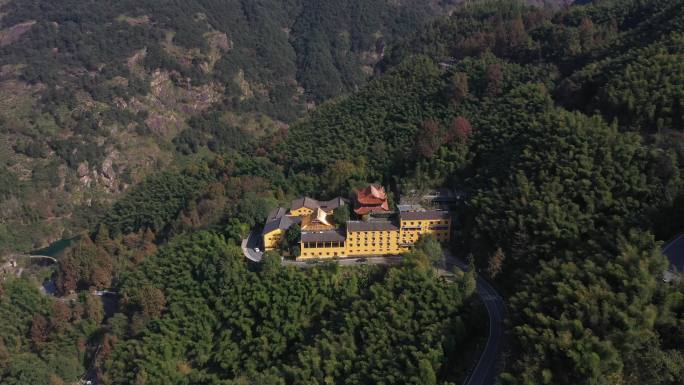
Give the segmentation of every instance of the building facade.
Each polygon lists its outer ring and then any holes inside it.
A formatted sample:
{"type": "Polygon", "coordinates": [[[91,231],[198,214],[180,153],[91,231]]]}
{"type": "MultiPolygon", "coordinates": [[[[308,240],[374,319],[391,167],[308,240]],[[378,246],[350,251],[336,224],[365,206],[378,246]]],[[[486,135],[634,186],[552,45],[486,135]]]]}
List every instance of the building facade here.
{"type": "Polygon", "coordinates": [[[401,244],[414,244],[423,234],[432,234],[441,242],[446,242],[450,240],[451,228],[451,217],[448,211],[433,210],[427,211],[401,212],[400,216],[401,240],[401,244]]]}
{"type": "Polygon", "coordinates": [[[305,197],[293,200],[290,206],[289,215],[292,216],[304,217],[312,214],[319,209],[329,215],[333,213],[336,208],[343,206],[347,204],[347,200],[343,198],[339,197],[326,201],[319,201],[309,197],[305,197]]]}
{"type": "Polygon", "coordinates": [[[319,201],[308,197],[304,197],[292,201],[289,211],[282,207],[277,208],[269,213],[262,234],[262,241],[265,251],[273,250],[280,247],[285,231],[292,225],[296,223],[300,225],[303,231],[327,231],[335,229],[335,225],[332,221],[331,217],[335,209],[347,204],[347,200],[340,197],[332,199],[328,201],[319,201]]]}
{"type": "Polygon", "coordinates": [[[283,214],[281,216],[273,218],[267,221],[262,232],[262,240],[265,252],[276,249],[280,246],[285,233],[292,224],[299,222],[298,218],[289,217],[283,214]]]}
{"type": "Polygon", "coordinates": [[[296,260],[319,259],[341,257],[394,255],[407,252],[420,237],[427,234],[432,234],[441,242],[449,242],[451,235],[451,217],[449,212],[432,210],[430,211],[405,212],[399,213],[398,224],[388,220],[348,221],[344,232],[339,230],[312,232],[303,232],[300,244],[300,255],[296,260]]]}
{"type": "MultiPolygon", "coordinates": [[[[434,210],[426,210],[417,205],[402,208],[394,220],[372,218],[366,221],[348,221],[344,224],[335,224],[332,220],[332,214],[336,208],[348,204],[342,197],[327,201],[320,201],[305,197],[294,200],[289,209],[279,208],[270,213],[262,234],[265,251],[276,249],[280,246],[285,233],[289,227],[296,223],[301,226],[300,251],[299,260],[360,256],[397,255],[408,251],[423,235],[432,234],[441,242],[448,242],[451,237],[451,216],[448,211],[434,210]]],[[[377,201],[363,200],[367,205],[362,207],[380,205],[378,210],[361,210],[365,213],[386,212],[386,194],[376,186],[372,185],[365,189],[360,190],[363,196],[374,196],[377,201]]],[[[354,207],[359,208],[358,200],[354,207]]]]}

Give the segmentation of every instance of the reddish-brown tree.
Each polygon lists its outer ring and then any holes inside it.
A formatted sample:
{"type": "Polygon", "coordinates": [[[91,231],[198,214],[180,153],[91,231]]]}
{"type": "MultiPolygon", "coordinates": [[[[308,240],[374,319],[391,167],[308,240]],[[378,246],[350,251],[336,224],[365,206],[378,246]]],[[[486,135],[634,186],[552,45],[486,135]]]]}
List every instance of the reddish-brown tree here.
{"type": "Polygon", "coordinates": [[[516,47],[522,45],[526,41],[528,37],[523,20],[520,15],[511,22],[509,30],[509,43],[510,47],[516,47]]]}
{"type": "Polygon", "coordinates": [[[449,96],[451,103],[455,106],[460,105],[463,100],[467,97],[469,91],[468,78],[466,73],[460,72],[456,72],[451,76],[450,83],[448,89],[449,96]]]}
{"type": "Polygon", "coordinates": [[[0,367],[6,367],[10,358],[10,353],[2,339],[0,339],[0,367]]]}
{"type": "Polygon", "coordinates": [[[84,313],[85,318],[93,321],[99,325],[104,318],[104,310],[101,299],[94,295],[88,295],[85,296],[84,313]]]}
{"type": "Polygon", "coordinates": [[[141,291],[139,300],[143,315],[148,319],[155,319],[161,316],[166,304],[166,300],[162,291],[156,287],[148,286],[144,286],[141,291]]]}
{"type": "Polygon", "coordinates": [[[69,255],[63,255],[59,260],[59,271],[56,283],[58,290],[63,294],[65,294],[76,289],[79,277],[79,268],[74,259],[69,255]]]}
{"type": "Polygon", "coordinates": [[[586,51],[594,47],[595,39],[595,28],[593,23],[590,19],[586,17],[582,19],[578,29],[580,41],[583,50],[586,51]]]}
{"type": "Polygon", "coordinates": [[[487,272],[490,278],[494,278],[501,272],[505,258],[505,254],[501,248],[497,248],[494,254],[489,257],[488,263],[487,272]]]}
{"type": "Polygon", "coordinates": [[[495,96],[500,94],[502,90],[503,74],[501,65],[497,64],[491,64],[487,66],[485,77],[487,82],[486,91],[486,96],[495,96]]]}
{"type": "Polygon", "coordinates": [[[423,124],[421,130],[419,130],[416,140],[416,147],[419,154],[420,155],[426,158],[431,158],[434,154],[444,142],[444,136],[437,121],[433,119],[426,119],[423,124]]]}
{"type": "Polygon", "coordinates": [[[109,358],[118,339],[116,336],[109,334],[105,334],[103,339],[102,346],[99,357],[100,359],[105,360],[109,358]]]}
{"type": "Polygon", "coordinates": [[[34,314],[31,325],[30,332],[30,336],[31,340],[35,347],[39,348],[43,346],[48,339],[49,326],[47,319],[43,315],[39,314],[34,314]]]}
{"type": "Polygon", "coordinates": [[[470,122],[466,118],[462,116],[458,116],[452,120],[449,128],[448,135],[448,140],[455,138],[461,143],[463,143],[467,141],[472,132],[472,128],[470,122]]]}
{"type": "Polygon", "coordinates": [[[90,279],[90,283],[98,289],[103,289],[111,286],[112,274],[111,270],[104,266],[94,266],[91,270],[90,279]]]}
{"type": "Polygon", "coordinates": [[[69,322],[71,318],[71,310],[68,305],[61,301],[54,301],[52,305],[52,314],[50,317],[50,325],[56,332],[61,333],[65,331],[69,326],[69,322]]]}

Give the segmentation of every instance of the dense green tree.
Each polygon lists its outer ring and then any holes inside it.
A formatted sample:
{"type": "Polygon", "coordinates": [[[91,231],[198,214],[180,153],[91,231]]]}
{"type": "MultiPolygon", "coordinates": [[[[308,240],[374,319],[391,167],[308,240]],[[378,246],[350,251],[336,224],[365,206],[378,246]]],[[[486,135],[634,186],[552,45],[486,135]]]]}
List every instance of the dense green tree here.
{"type": "Polygon", "coordinates": [[[51,384],[75,382],[85,370],[82,353],[77,348],[77,341],[93,337],[94,330],[88,323],[71,316],[71,309],[60,300],[50,298],[39,291],[34,282],[25,278],[6,278],[2,284],[4,290],[0,297],[0,357],[0,382],[10,384],[23,384],[28,383],[51,384]]]}
{"type": "MultiPolygon", "coordinates": [[[[439,281],[428,271],[400,268],[383,271],[367,267],[340,269],[331,266],[304,270],[281,266],[278,255],[267,253],[263,268],[255,272],[249,271],[239,248],[229,245],[216,233],[201,232],[177,238],[124,277],[122,291],[123,297],[138,298],[149,284],[165,283],[164,293],[169,305],[159,319],[148,323],[140,330],[137,338],[115,344],[111,358],[103,364],[104,373],[111,383],[126,383],[140,380],[143,372],[148,384],[181,383],[189,376],[213,383],[238,381],[245,379],[281,378],[282,383],[311,383],[326,380],[335,383],[361,382],[365,378],[402,383],[415,383],[420,378],[434,377],[452,358],[446,356],[442,346],[453,345],[465,338],[462,319],[459,312],[467,298],[458,285],[439,281]],[[386,329],[392,319],[392,332],[386,329]],[[430,373],[421,359],[429,363],[430,373]]],[[[132,303],[127,310],[139,315],[140,308],[132,303]]]]}
{"type": "Polygon", "coordinates": [[[339,207],[334,210],[332,218],[334,223],[338,226],[342,227],[346,226],[346,222],[350,220],[351,215],[350,211],[351,209],[349,205],[344,205],[339,207]]]}
{"type": "MultiPolygon", "coordinates": [[[[503,384],[679,384],[684,376],[682,283],[662,283],[666,262],[651,231],[663,239],[677,233],[684,153],[676,131],[681,128],[681,41],[684,1],[616,0],[571,7],[555,12],[510,2],[481,2],[460,8],[387,50],[374,80],[354,94],[322,104],[304,120],[262,135],[223,110],[254,111],[276,100],[303,103],[292,82],[299,79],[306,96],[317,101],[353,88],[367,76],[358,71],[357,53],[383,47],[386,28],[404,28],[388,20],[381,2],[289,2],[285,8],[269,7],[270,2],[220,4],[206,0],[187,5],[171,4],[153,25],[142,23],[131,47],[150,46],[143,66],[177,71],[172,81],[209,84],[216,75],[227,85],[224,103],[191,120],[193,128],[177,135],[176,149],[193,157],[213,151],[226,153],[220,159],[154,177],[132,189],[104,217],[93,241],[87,236],[61,256],[57,279],[62,291],[115,284],[121,293],[121,309],[95,333],[103,314],[91,295],[73,306],[73,321],[65,325],[65,309],[52,305],[25,280],[10,280],[0,300],[3,321],[0,331],[0,379],[4,383],[73,381],[82,370],[86,341],[103,344],[97,367],[105,384],[378,383],[414,384],[458,382],[464,373],[457,364],[481,327],[471,297],[476,290],[476,266],[484,267],[508,302],[510,347],[500,379],[503,384]],[[370,179],[399,192],[447,186],[465,198],[457,207],[457,252],[476,255],[468,272],[456,271],[454,283],[436,278],[432,266],[443,265],[443,251],[434,237],[423,237],[399,268],[323,265],[300,269],[280,265],[279,256],[268,253],[261,267],[248,265],[237,245],[249,227],[257,232],[270,209],[298,194],[337,196],[370,179]],[[167,43],[204,52],[212,49],[201,37],[212,29],[254,32],[229,34],[233,47],[215,63],[221,75],[199,71],[199,63],[183,63],[157,40],[156,28],[184,28],[167,43]]],[[[78,135],[105,135],[96,115],[86,111],[75,118],[76,135],[50,143],[51,149],[73,165],[95,162],[99,151],[78,135]]],[[[24,68],[26,80],[52,86],[49,97],[57,101],[62,56],[42,54],[53,46],[44,42],[34,52],[46,61],[29,60],[24,68]]],[[[117,71],[98,69],[103,60],[93,51],[70,58],[96,74],[82,86],[99,103],[129,91],[97,84],[117,71]]],[[[53,4],[31,35],[82,36],[53,4]],[[48,20],[59,20],[59,32],[48,20]]],[[[0,172],[1,215],[27,186],[11,171],[0,172]]],[[[123,26],[110,4],[88,27],[105,34],[123,26]]],[[[42,2],[32,0],[24,8],[9,5],[2,23],[19,23],[42,2]]],[[[16,147],[38,155],[38,134],[16,147]]],[[[291,252],[297,256],[297,226],[285,236],[291,252]]],[[[0,240],[11,239],[15,230],[0,224],[0,240]]],[[[11,47],[0,49],[11,60],[19,53],[11,47]]],[[[63,95],[72,112],[77,98],[63,95]]],[[[122,114],[114,119],[134,123],[136,118],[122,114]]],[[[23,208],[25,218],[33,218],[37,209],[23,208]]],[[[131,9],[150,10],[147,0],[131,9]]],[[[58,52],[76,52],[59,42],[58,52]]],[[[77,11],[85,19],[89,6],[77,11]]],[[[135,38],[124,33],[112,39],[135,38]]]]}
{"type": "Polygon", "coordinates": [[[125,197],[118,201],[103,220],[111,235],[127,234],[143,229],[149,228],[155,231],[162,231],[184,206],[186,202],[197,194],[204,182],[202,173],[198,176],[163,173],[142,183],[127,193],[125,197]]]}

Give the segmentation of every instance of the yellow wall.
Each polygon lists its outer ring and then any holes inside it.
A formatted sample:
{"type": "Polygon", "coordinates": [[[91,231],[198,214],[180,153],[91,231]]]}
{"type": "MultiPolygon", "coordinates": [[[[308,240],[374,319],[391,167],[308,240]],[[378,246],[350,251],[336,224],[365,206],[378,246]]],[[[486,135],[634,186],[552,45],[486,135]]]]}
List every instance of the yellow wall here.
{"type": "Polygon", "coordinates": [[[434,234],[438,241],[442,242],[446,242],[449,240],[451,231],[451,219],[441,219],[439,220],[402,220],[400,224],[401,228],[401,243],[415,243],[422,234],[434,234]]]}
{"type": "Polygon", "coordinates": [[[300,241],[300,248],[301,252],[297,260],[328,258],[341,257],[346,255],[345,248],[345,242],[320,242],[316,243],[317,247],[313,247],[313,243],[303,242],[300,241]]]}
{"type": "Polygon", "coordinates": [[[292,216],[296,216],[300,217],[307,216],[313,213],[313,210],[306,207],[301,207],[295,210],[290,210],[289,214],[287,215],[292,216]]]}
{"type": "Polygon", "coordinates": [[[415,220],[401,221],[401,230],[367,231],[347,232],[345,242],[337,243],[318,243],[316,248],[313,244],[300,243],[301,253],[297,260],[332,258],[336,257],[373,255],[400,254],[410,250],[410,246],[418,240],[423,234],[434,234],[438,241],[443,242],[450,241],[451,219],[441,219],[439,220],[415,220]]]}
{"type": "Polygon", "coordinates": [[[275,249],[279,246],[280,242],[282,239],[284,232],[282,229],[276,229],[272,231],[263,235],[264,250],[267,251],[275,249]]]}
{"type": "Polygon", "coordinates": [[[347,232],[347,238],[345,243],[346,255],[373,255],[396,254],[400,253],[404,251],[399,245],[400,236],[400,232],[395,230],[387,230],[383,231],[369,231],[347,232]]]}

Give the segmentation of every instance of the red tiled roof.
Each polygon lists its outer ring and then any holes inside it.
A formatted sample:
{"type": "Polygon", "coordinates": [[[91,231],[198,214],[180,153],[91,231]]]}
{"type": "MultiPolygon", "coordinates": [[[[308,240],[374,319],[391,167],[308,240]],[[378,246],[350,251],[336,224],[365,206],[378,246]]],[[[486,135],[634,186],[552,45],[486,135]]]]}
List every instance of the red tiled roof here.
{"type": "Polygon", "coordinates": [[[389,206],[387,201],[385,201],[382,204],[378,205],[360,206],[354,209],[355,213],[359,215],[363,215],[367,214],[371,212],[385,212],[389,211],[389,206]]]}
{"type": "Polygon", "coordinates": [[[382,186],[371,184],[365,188],[356,190],[355,208],[354,210],[357,215],[364,215],[373,212],[385,212],[389,211],[389,206],[386,192],[382,186]]]}
{"type": "Polygon", "coordinates": [[[367,187],[356,191],[356,198],[358,202],[364,205],[378,205],[383,203],[387,201],[387,196],[384,187],[372,184],[367,187]]]}

